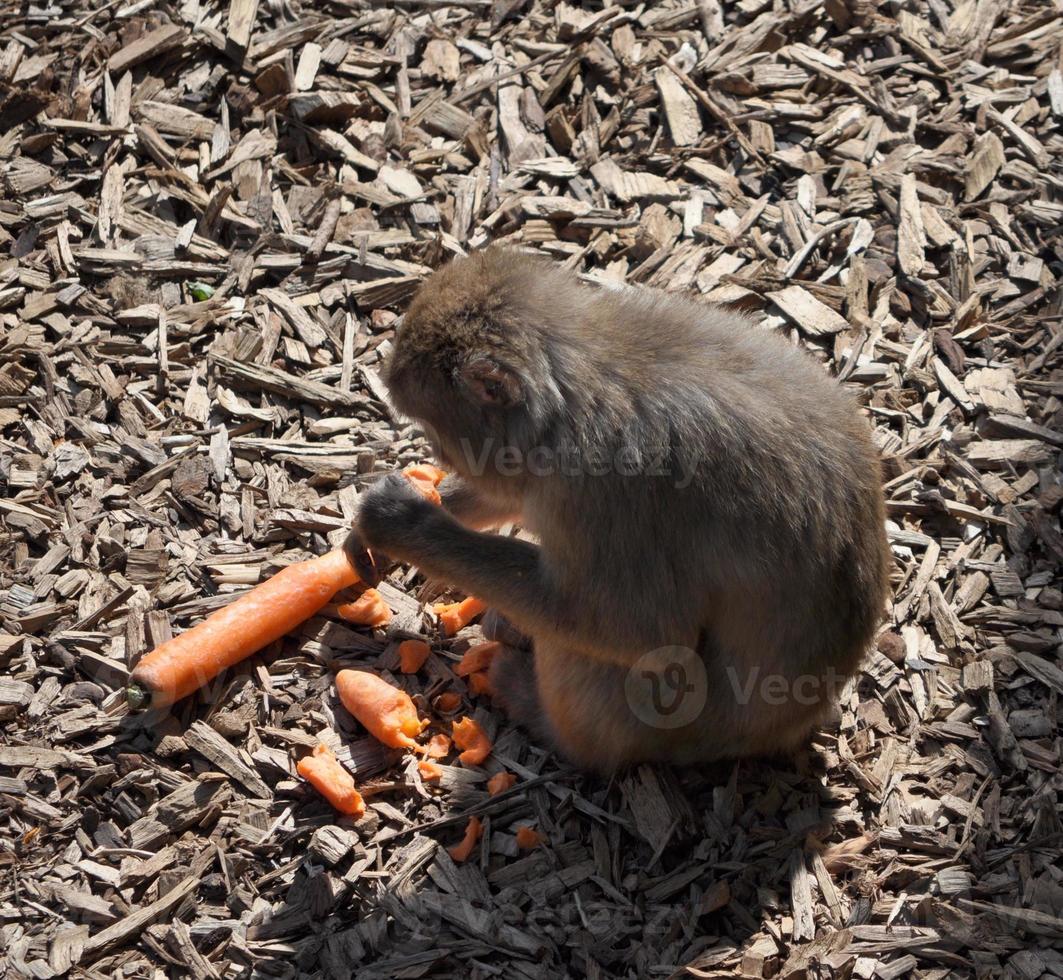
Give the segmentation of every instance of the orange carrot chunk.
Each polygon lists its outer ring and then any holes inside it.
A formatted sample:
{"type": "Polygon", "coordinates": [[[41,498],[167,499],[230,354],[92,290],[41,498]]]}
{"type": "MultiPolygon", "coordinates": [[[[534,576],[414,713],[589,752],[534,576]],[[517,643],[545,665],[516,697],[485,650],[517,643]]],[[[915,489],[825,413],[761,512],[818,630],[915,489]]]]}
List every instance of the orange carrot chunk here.
{"type": "Polygon", "coordinates": [[[412,739],[421,733],[429,722],[419,720],[416,708],[408,695],[374,674],[363,671],[345,669],[336,674],[336,687],[343,705],[370,733],[384,744],[394,748],[421,749],[412,739]]]}
{"type": "Polygon", "coordinates": [[[403,473],[407,478],[421,480],[429,483],[434,486],[438,486],[447,475],[445,471],[429,463],[423,463],[419,464],[413,464],[404,468],[403,473]]]}
{"type": "Polygon", "coordinates": [[[430,503],[437,505],[441,505],[442,501],[441,496],[435,486],[428,482],[423,480],[408,477],[410,484],[430,503]]]}
{"type": "Polygon", "coordinates": [[[437,710],[445,713],[449,713],[457,710],[461,703],[461,696],[455,692],[448,692],[441,693],[436,699],[434,705],[437,710]]]}
{"type": "Polygon", "coordinates": [[[516,784],[517,778],[515,774],[507,772],[500,772],[488,779],[487,784],[487,788],[490,796],[494,796],[511,788],[516,784]]]}
{"type": "Polygon", "coordinates": [[[363,816],[366,810],[365,802],[357,790],[352,775],[341,765],[332,751],[325,744],[319,744],[311,754],[298,761],[297,770],[337,811],[357,817],[363,816]]]}
{"type": "Polygon", "coordinates": [[[425,753],[429,758],[436,759],[444,758],[449,753],[451,746],[451,739],[445,734],[439,733],[431,737],[425,748],[425,753]]]}
{"type": "Polygon", "coordinates": [[[454,671],[458,676],[467,676],[486,669],[490,667],[492,661],[501,649],[501,643],[492,641],[474,645],[467,650],[459,663],[455,666],[454,671]]]}
{"type": "Polygon", "coordinates": [[[493,692],[491,686],[488,673],[485,671],[479,671],[468,676],[467,681],[471,693],[475,696],[491,696],[493,692]]]}
{"type": "Polygon", "coordinates": [[[436,614],[446,636],[452,636],[486,610],[487,604],[473,597],[468,597],[460,602],[435,604],[432,609],[436,614]]]}
{"type": "Polygon", "coordinates": [[[429,657],[431,650],[427,643],[419,640],[407,640],[400,643],[398,649],[401,672],[407,674],[415,674],[421,669],[429,657]]]}
{"type": "Polygon", "coordinates": [[[462,841],[448,849],[448,853],[455,862],[462,862],[468,859],[472,853],[483,832],[482,824],[478,817],[472,815],[469,819],[462,841]]]}
{"type": "Polygon", "coordinates": [[[473,718],[465,717],[455,722],[453,726],[453,736],[455,745],[463,750],[458,758],[466,765],[481,765],[491,752],[493,746],[480,725],[473,718]]]}
{"type": "Polygon", "coordinates": [[[223,671],[257,652],[283,636],[320,611],[339,590],[354,585],[359,578],[342,551],[337,550],[320,557],[288,566],[180,635],[162,644],[143,658],[131,674],[126,696],[132,708],[145,707],[149,698],[153,708],[165,707],[191,694],[223,671]]]}
{"type": "Polygon", "coordinates": [[[406,467],[402,473],[418,491],[430,502],[437,505],[441,504],[441,496],[436,488],[445,476],[445,472],[429,464],[417,464],[406,467]]]}
{"type": "Polygon", "coordinates": [[[417,764],[418,770],[423,780],[427,782],[436,782],[440,781],[443,774],[442,768],[434,762],[429,760],[420,760],[417,764]]]}
{"type": "Polygon", "coordinates": [[[381,627],[387,624],[391,618],[391,611],[379,592],[373,588],[367,588],[357,599],[352,602],[342,604],[337,607],[337,614],[345,620],[354,624],[375,627],[381,627]]]}
{"type": "Polygon", "coordinates": [[[544,839],[543,835],[532,827],[528,826],[523,826],[518,828],[515,835],[517,844],[520,849],[525,850],[533,849],[543,843],[544,839]]]}

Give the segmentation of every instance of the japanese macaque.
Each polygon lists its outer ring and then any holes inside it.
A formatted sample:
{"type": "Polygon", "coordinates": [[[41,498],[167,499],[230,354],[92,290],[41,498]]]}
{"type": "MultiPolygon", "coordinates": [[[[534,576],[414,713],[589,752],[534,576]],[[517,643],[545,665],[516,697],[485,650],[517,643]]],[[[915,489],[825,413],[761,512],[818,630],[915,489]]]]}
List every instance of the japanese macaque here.
{"type": "Polygon", "coordinates": [[[868,428],[853,400],[805,352],[736,312],[653,290],[599,290],[545,259],[493,246],[438,270],[419,290],[398,331],[384,376],[396,408],[422,424],[440,463],[452,473],[440,486],[443,507],[428,503],[398,474],[383,478],[364,493],[351,539],[483,600],[532,641],[528,650],[514,643],[491,666],[496,701],[527,729],[578,765],[607,772],[629,763],[661,760],[680,764],[795,750],[825,717],[843,681],[854,673],[876,629],[886,598],[888,555],[878,461],[868,428]],[[538,543],[484,531],[512,520],[530,531],[538,543]]]}

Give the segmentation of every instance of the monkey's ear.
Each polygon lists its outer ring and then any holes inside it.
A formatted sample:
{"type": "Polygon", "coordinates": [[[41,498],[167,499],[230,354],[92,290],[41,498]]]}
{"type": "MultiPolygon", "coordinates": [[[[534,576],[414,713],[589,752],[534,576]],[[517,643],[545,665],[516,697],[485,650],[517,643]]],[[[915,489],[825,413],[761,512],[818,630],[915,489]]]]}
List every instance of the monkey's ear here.
{"type": "Polygon", "coordinates": [[[505,408],[511,407],[523,401],[524,395],[523,386],[519,377],[511,370],[489,357],[480,356],[467,361],[460,367],[458,372],[461,382],[481,405],[505,408]]]}

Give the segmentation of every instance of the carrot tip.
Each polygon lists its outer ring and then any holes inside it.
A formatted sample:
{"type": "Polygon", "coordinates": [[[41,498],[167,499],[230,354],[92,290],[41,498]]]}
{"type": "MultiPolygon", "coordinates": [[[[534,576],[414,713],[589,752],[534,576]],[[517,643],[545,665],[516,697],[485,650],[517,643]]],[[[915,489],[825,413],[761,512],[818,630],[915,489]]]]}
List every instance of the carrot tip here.
{"type": "Polygon", "coordinates": [[[150,692],[135,684],[132,684],[126,687],[126,697],[129,708],[134,711],[140,710],[146,708],[151,698],[150,692]]]}

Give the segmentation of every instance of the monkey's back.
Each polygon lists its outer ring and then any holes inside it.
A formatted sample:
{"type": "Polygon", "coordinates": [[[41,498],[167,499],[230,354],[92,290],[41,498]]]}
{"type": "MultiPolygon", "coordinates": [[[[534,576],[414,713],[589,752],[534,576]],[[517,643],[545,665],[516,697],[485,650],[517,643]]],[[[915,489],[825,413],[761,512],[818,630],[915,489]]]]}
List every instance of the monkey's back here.
{"type": "MultiPolygon", "coordinates": [[[[888,582],[888,557],[878,457],[856,403],[811,357],[781,337],[730,311],[655,292],[600,293],[582,315],[563,326],[558,357],[581,362],[574,374],[597,373],[588,397],[574,399],[573,432],[592,429],[598,449],[667,447],[665,474],[611,472],[546,482],[529,492],[529,519],[543,539],[546,555],[560,556],[555,571],[574,590],[612,589],[624,597],[625,629],[635,650],[675,644],[698,646],[706,662],[709,689],[732,693],[752,677],[779,676],[791,685],[803,678],[846,677],[855,669],[881,616],[888,582]],[[604,520],[616,526],[612,536],[582,535],[582,528],[600,528],[604,520]],[[586,568],[596,569],[595,582],[580,581],[586,568]],[[536,494],[561,495],[564,499],[536,500],[536,494]]],[[[810,726],[828,699],[815,697],[807,706],[766,704],[756,688],[747,704],[729,701],[724,693],[712,708],[738,744],[779,748],[783,732],[806,716],[810,726]]],[[[690,758],[705,758],[704,734],[690,730],[690,758]]],[[[675,758],[677,733],[666,733],[661,754],[675,758]]],[[[622,667],[624,653],[602,653],[622,667]]]]}

